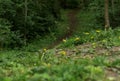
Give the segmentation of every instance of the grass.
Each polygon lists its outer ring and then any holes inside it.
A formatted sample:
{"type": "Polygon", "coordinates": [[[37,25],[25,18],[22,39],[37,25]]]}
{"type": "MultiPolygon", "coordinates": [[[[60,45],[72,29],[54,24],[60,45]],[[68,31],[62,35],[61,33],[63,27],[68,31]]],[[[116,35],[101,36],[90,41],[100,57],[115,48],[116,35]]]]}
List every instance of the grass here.
{"type": "MultiPolygon", "coordinates": [[[[88,79],[91,81],[95,81],[104,80],[105,75],[104,72],[105,68],[111,66],[120,66],[119,64],[119,60],[117,58],[115,61],[111,62],[104,56],[97,56],[92,59],[90,58],[84,58],[80,57],[80,54],[78,55],[79,59],[78,59],[74,57],[69,57],[66,55],[61,54],[57,55],[55,55],[55,50],[54,49],[50,50],[45,50],[47,51],[41,50],[35,53],[27,52],[14,51],[8,52],[4,53],[6,52],[1,53],[2,60],[1,58],[0,63],[1,61],[0,77],[1,81],[39,81],[37,80],[43,81],[47,81],[45,80],[52,81],[67,81],[65,80],[74,81],[79,80],[83,81],[87,81],[88,79]],[[43,57],[41,56],[44,55],[43,57]]],[[[108,81],[110,81],[109,79],[108,81]]]]}
{"type": "Polygon", "coordinates": [[[88,28],[94,26],[93,21],[90,20],[93,18],[92,16],[87,13],[83,14],[85,12],[78,14],[78,17],[80,17],[80,22],[81,26],[80,26],[72,37],[68,39],[64,39],[62,43],[57,47],[59,48],[48,49],[44,49],[48,46],[55,41],[57,36],[62,36],[65,32],[62,30],[67,30],[68,25],[66,20],[67,20],[66,16],[65,14],[69,11],[65,11],[64,13],[63,11],[63,16],[64,20],[57,24],[60,26],[57,32],[61,32],[59,33],[54,33],[49,36],[47,36],[44,38],[38,39],[34,42],[30,44],[26,47],[20,50],[11,50],[7,51],[7,50],[0,51],[0,81],[116,81],[120,79],[120,75],[119,71],[120,65],[120,61],[119,57],[120,55],[119,50],[116,51],[112,49],[117,46],[119,49],[120,41],[119,43],[120,37],[120,28],[114,29],[110,29],[107,31],[102,30],[98,28],[94,29],[95,30],[88,28]],[[112,73],[118,75],[116,76],[108,76],[107,72],[109,68],[113,69],[112,73]],[[87,23],[91,23],[93,25],[85,24],[87,23]],[[88,16],[90,16],[92,17],[88,17],[88,16]]]}
{"type": "Polygon", "coordinates": [[[79,34],[77,34],[70,38],[63,41],[63,43],[61,43],[60,47],[64,47],[62,48],[67,47],[69,47],[78,45],[86,43],[93,43],[91,44],[95,45],[95,43],[101,43],[101,45],[102,45],[107,48],[107,47],[118,46],[120,45],[120,41],[119,43],[120,39],[120,32],[119,34],[120,29],[118,28],[116,29],[109,29],[108,31],[102,30],[92,30],[88,32],[79,32],[79,34]]]}

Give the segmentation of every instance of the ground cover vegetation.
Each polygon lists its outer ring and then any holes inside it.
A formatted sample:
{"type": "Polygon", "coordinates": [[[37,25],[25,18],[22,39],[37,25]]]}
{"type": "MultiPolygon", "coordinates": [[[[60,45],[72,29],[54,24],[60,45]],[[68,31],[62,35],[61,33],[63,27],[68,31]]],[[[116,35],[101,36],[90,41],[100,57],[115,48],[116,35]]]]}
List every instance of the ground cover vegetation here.
{"type": "Polygon", "coordinates": [[[120,0],[34,0],[36,1],[30,0],[0,0],[0,81],[119,81],[120,79],[120,27],[120,17],[119,12],[120,14],[120,0]]]}

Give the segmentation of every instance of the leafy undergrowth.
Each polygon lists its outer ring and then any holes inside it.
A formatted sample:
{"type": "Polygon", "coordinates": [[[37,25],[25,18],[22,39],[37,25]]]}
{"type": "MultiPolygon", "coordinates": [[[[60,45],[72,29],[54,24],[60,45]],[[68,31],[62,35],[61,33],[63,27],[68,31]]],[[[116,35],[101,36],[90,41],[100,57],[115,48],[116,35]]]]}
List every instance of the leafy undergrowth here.
{"type": "Polygon", "coordinates": [[[85,32],[81,35],[76,36],[68,39],[64,39],[62,44],[53,49],[48,49],[50,50],[45,49],[39,50],[35,52],[27,52],[29,51],[24,52],[15,50],[11,51],[6,51],[0,52],[0,81],[119,81],[120,79],[120,54],[119,39],[120,41],[119,34],[119,29],[111,30],[111,29],[107,31],[100,30],[96,30],[91,32],[85,32]]]}
{"type": "MultiPolygon", "coordinates": [[[[120,32],[120,28],[112,29],[110,29],[106,31],[98,29],[99,30],[93,30],[93,29],[85,31],[87,26],[83,26],[88,24],[80,23],[82,25],[84,29],[83,30],[79,29],[78,30],[73,37],[69,38],[63,39],[63,42],[54,48],[52,49],[46,49],[46,48],[38,50],[38,49],[42,47],[46,47],[50,44],[54,42],[56,38],[54,33],[51,34],[51,37],[46,37],[43,41],[43,39],[38,40],[35,44],[32,44],[19,51],[18,50],[4,51],[0,51],[0,81],[119,81],[120,79],[120,32]],[[79,30],[83,31],[85,32],[79,32],[79,30]]],[[[62,25],[63,30],[67,30],[66,28],[68,22],[63,21],[63,25],[58,23],[61,28],[62,25]]],[[[63,33],[59,33],[57,34],[62,36],[65,32],[61,30],[61,29],[58,31],[63,33]]],[[[85,19],[84,17],[83,15],[83,19],[85,19]]],[[[88,16],[86,19],[87,20],[88,16]]]]}
{"type": "Polygon", "coordinates": [[[100,29],[96,30],[92,30],[88,32],[78,32],[78,34],[77,34],[72,37],[68,39],[66,38],[67,39],[63,39],[63,43],[61,43],[58,47],[57,45],[58,49],[60,47],[66,48],[64,47],[73,47],[77,45],[83,44],[86,43],[84,44],[88,43],[92,43],[93,47],[95,48],[96,47],[96,43],[100,43],[100,45],[105,47],[106,48],[111,48],[113,46],[119,46],[120,44],[119,40],[120,42],[120,28],[115,28],[117,29],[110,29],[106,31],[107,30],[102,30],[100,29]]]}
{"type": "Polygon", "coordinates": [[[69,53],[64,49],[54,49],[50,50],[42,49],[44,50],[39,50],[39,51],[35,53],[27,52],[14,51],[6,52],[1,53],[0,66],[0,81],[105,81],[119,81],[120,77],[119,76],[120,63],[120,59],[116,57],[117,58],[111,61],[109,58],[110,56],[105,54],[101,55],[97,55],[91,54],[87,55],[87,54],[83,56],[80,52],[79,54],[78,51],[74,50],[74,52],[72,55],[68,55],[71,53],[69,53]],[[106,71],[110,71],[115,74],[117,75],[115,76],[106,76],[106,71]],[[93,55],[95,56],[92,56],[93,55]]]}

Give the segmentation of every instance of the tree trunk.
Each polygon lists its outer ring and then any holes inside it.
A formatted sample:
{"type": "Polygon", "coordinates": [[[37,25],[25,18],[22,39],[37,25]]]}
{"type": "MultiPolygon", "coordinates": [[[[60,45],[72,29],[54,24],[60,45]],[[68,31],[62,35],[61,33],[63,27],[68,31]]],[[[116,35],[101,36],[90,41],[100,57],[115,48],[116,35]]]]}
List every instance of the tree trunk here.
{"type": "Polygon", "coordinates": [[[110,26],[109,13],[109,0],[105,0],[105,29],[108,29],[110,26]]]}
{"type": "Polygon", "coordinates": [[[114,0],[111,0],[112,6],[112,12],[114,18],[114,0]]]}
{"type": "Polygon", "coordinates": [[[25,39],[24,44],[26,45],[27,36],[26,38],[27,29],[26,26],[27,28],[27,21],[28,9],[28,5],[27,7],[28,2],[29,1],[25,0],[25,12],[24,16],[25,14],[24,26],[25,26],[24,31],[24,41],[25,39]]]}

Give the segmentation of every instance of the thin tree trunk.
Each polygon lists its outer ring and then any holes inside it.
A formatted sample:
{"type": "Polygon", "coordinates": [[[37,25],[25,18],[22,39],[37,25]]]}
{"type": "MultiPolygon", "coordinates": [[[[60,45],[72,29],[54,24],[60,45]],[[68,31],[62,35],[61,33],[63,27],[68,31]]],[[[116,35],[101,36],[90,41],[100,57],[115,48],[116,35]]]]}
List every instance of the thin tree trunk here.
{"type": "Polygon", "coordinates": [[[111,0],[112,6],[112,13],[114,17],[114,0],[111,0]]]}
{"type": "Polygon", "coordinates": [[[108,29],[110,26],[109,13],[109,0],[105,0],[105,29],[108,29]]]}
{"type": "Polygon", "coordinates": [[[25,17],[25,18],[24,22],[25,20],[24,24],[25,28],[24,29],[24,41],[25,39],[24,44],[26,45],[27,36],[26,38],[27,28],[26,29],[27,24],[27,20],[28,10],[28,5],[27,7],[28,2],[29,1],[25,0],[25,15],[24,13],[25,17]]]}

